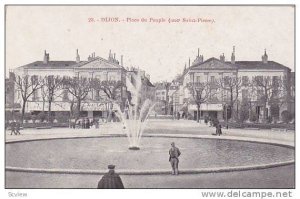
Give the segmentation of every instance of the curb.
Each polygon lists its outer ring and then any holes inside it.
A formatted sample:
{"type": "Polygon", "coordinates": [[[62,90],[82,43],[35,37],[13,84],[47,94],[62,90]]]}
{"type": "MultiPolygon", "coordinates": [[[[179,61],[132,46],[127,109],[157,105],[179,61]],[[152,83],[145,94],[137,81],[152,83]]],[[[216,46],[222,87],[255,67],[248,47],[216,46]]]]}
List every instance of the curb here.
{"type": "MultiPolygon", "coordinates": [[[[213,173],[228,172],[254,170],[271,168],[290,165],[295,163],[295,161],[287,161],[285,162],[280,162],[271,164],[255,165],[249,166],[229,167],[225,167],[194,169],[186,169],[180,170],[180,174],[192,174],[213,173]]],[[[5,168],[6,171],[21,172],[31,173],[62,174],[74,174],[97,175],[102,175],[108,172],[105,170],[94,170],[72,169],[49,169],[31,168],[11,167],[9,166],[5,168]]],[[[117,173],[121,175],[170,175],[172,171],[168,170],[135,170],[137,171],[129,170],[118,170],[117,173]]]]}

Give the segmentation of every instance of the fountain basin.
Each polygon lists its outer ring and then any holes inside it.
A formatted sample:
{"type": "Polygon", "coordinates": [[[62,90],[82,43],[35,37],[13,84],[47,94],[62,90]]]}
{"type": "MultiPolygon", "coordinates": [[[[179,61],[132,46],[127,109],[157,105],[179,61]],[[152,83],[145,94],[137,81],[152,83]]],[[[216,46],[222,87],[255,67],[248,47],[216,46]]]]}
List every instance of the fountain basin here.
{"type": "Polygon", "coordinates": [[[170,170],[170,165],[168,158],[168,152],[171,142],[175,141],[177,147],[179,147],[182,153],[179,165],[181,170],[190,169],[205,169],[225,167],[242,167],[254,165],[273,164],[280,162],[294,161],[294,149],[292,148],[270,144],[231,140],[210,139],[186,138],[142,137],[141,150],[134,152],[128,150],[126,137],[97,137],[95,138],[74,138],[46,140],[38,140],[27,142],[19,142],[6,144],[6,166],[11,167],[50,169],[70,169],[93,170],[105,170],[108,164],[115,164],[117,170],[145,170],[149,171],[162,170],[170,170]]]}

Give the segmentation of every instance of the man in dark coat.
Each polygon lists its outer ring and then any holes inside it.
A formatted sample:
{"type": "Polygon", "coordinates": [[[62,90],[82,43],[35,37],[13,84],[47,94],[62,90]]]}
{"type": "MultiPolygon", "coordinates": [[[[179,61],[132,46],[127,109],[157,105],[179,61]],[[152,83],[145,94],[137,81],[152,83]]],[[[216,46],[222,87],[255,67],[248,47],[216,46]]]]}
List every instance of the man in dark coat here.
{"type": "Polygon", "coordinates": [[[178,158],[181,154],[180,150],[176,147],[175,148],[175,143],[173,142],[172,141],[171,146],[172,146],[170,150],[169,151],[169,161],[171,165],[172,169],[172,174],[174,175],[178,175],[178,166],[179,160],[178,158]]]}
{"type": "Polygon", "coordinates": [[[109,169],[108,173],[105,174],[101,179],[98,184],[98,189],[124,189],[124,186],[121,179],[119,175],[115,173],[114,169],[115,167],[115,165],[108,165],[108,169],[109,169]]]}

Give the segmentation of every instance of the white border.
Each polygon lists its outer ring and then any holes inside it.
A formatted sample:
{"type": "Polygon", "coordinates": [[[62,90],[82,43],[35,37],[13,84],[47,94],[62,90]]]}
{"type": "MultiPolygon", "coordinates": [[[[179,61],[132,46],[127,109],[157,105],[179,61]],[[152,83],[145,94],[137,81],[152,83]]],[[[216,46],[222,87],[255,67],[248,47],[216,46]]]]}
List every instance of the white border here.
{"type": "MultiPolygon", "coordinates": [[[[35,190],[16,190],[4,189],[4,165],[2,160],[1,163],[0,182],[1,194],[0,198],[9,198],[8,192],[24,192],[28,194],[28,198],[36,198],[38,199],[43,198],[47,199],[60,198],[90,198],[131,198],[129,199],[137,198],[142,199],[165,198],[179,199],[186,198],[195,198],[200,199],[202,195],[199,193],[206,190],[201,189],[179,190],[172,189],[172,190],[159,189],[155,190],[151,189],[128,190],[95,190],[69,189],[45,190],[41,189],[35,190]]],[[[204,0],[200,1],[192,0],[179,0],[175,2],[168,0],[150,0],[141,2],[137,0],[128,0],[124,1],[118,0],[104,0],[100,1],[92,0],[49,0],[45,1],[37,0],[13,0],[2,0],[0,4],[2,5],[0,12],[0,23],[3,24],[4,20],[4,5],[7,4],[78,4],[155,4],[211,4],[288,4],[296,4],[296,26],[299,30],[299,18],[297,13],[297,9],[299,5],[299,1],[295,0],[244,0],[246,1],[238,0],[204,0]]],[[[2,112],[0,120],[0,128],[4,130],[4,90],[4,79],[5,75],[4,70],[4,27],[2,24],[1,33],[1,40],[0,57],[2,69],[1,74],[2,80],[0,84],[0,89],[3,93],[2,97],[0,99],[0,109],[2,112]]],[[[1,139],[0,154],[4,161],[4,132],[0,132],[1,139]]],[[[298,190],[300,186],[299,178],[296,178],[296,185],[298,189],[292,190],[293,194],[293,198],[299,198],[300,194],[298,190]]],[[[299,82],[297,80],[296,85],[296,93],[298,93],[299,82]]],[[[296,39],[296,50],[299,45],[299,40],[296,39]]],[[[300,154],[296,151],[296,163],[300,154]]],[[[295,57],[299,57],[299,50],[298,50],[295,57]]],[[[281,190],[276,189],[274,190],[267,190],[274,192],[281,190]]],[[[296,105],[296,112],[297,114],[299,109],[296,105]]],[[[296,116],[297,124],[300,119],[296,116]]],[[[264,191],[262,190],[248,190],[251,191],[264,191]]],[[[300,136],[295,136],[298,141],[300,136]]],[[[300,166],[296,164],[297,168],[300,166]]],[[[300,31],[296,31],[296,33],[300,31]]],[[[296,72],[296,65],[295,70],[296,72]]]]}

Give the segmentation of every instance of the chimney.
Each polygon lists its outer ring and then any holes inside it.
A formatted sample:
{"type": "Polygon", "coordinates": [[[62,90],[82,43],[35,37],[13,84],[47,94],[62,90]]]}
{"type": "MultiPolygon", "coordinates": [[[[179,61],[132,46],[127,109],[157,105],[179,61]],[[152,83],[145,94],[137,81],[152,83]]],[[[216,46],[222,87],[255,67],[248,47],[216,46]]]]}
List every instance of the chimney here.
{"type": "Polygon", "coordinates": [[[113,59],[115,60],[116,53],[114,53],[114,55],[113,59]]]}
{"type": "Polygon", "coordinates": [[[204,60],[203,55],[201,55],[200,58],[200,59],[201,64],[204,60]]]}
{"type": "Polygon", "coordinates": [[[264,55],[262,57],[262,62],[265,64],[269,63],[268,62],[268,56],[266,52],[266,50],[265,48],[264,55]]]}
{"type": "Polygon", "coordinates": [[[43,62],[44,64],[48,64],[49,60],[49,53],[46,52],[46,49],[44,52],[44,57],[43,62]]]}
{"type": "Polygon", "coordinates": [[[235,64],[235,46],[233,46],[233,51],[231,57],[231,64],[235,64]]]}
{"type": "Polygon", "coordinates": [[[76,63],[79,63],[80,61],[80,57],[78,51],[78,49],[76,49],[76,63]]]}
{"type": "Polygon", "coordinates": [[[123,66],[123,55],[121,55],[121,66],[123,66]]]}
{"type": "Polygon", "coordinates": [[[190,66],[190,57],[189,59],[189,68],[190,66]]]}
{"type": "Polygon", "coordinates": [[[198,49],[198,58],[199,56],[199,47],[198,49]]]}
{"type": "Polygon", "coordinates": [[[220,60],[221,62],[225,62],[225,58],[224,53],[221,55],[220,56],[220,60]]]}

